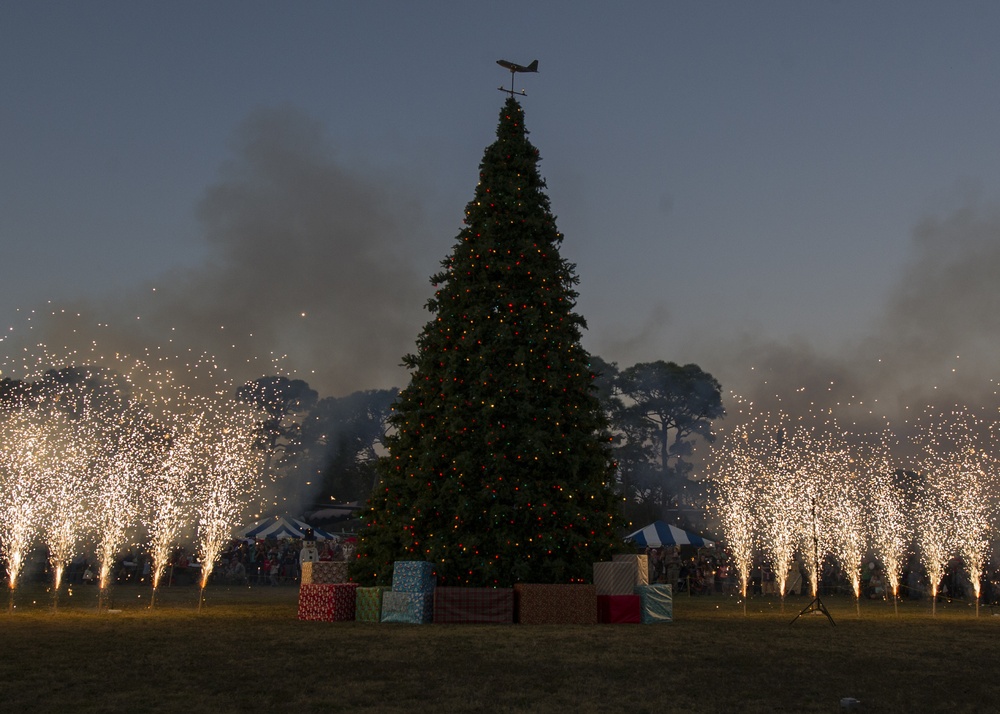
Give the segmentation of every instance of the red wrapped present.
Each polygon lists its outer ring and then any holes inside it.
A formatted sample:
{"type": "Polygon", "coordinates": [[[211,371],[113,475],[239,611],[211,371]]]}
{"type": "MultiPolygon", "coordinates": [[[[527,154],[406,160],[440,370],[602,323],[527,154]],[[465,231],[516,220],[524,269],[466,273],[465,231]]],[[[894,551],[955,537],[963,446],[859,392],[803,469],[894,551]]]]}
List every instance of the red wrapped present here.
{"type": "Polygon", "coordinates": [[[597,599],[595,586],[587,584],[535,584],[519,583],[514,586],[518,621],[522,624],[597,624],[597,599]]]}
{"type": "Polygon", "coordinates": [[[355,617],[357,583],[339,583],[337,584],[305,584],[300,586],[298,609],[298,619],[306,620],[331,622],[338,621],[353,621],[355,617]]]}
{"type": "Polygon", "coordinates": [[[437,587],[434,592],[434,623],[498,624],[509,624],[514,622],[514,590],[509,588],[461,587],[437,587]]]}
{"type": "Polygon", "coordinates": [[[641,597],[637,595],[597,595],[598,619],[599,623],[616,624],[637,624],[641,623],[642,612],[641,597]]]}

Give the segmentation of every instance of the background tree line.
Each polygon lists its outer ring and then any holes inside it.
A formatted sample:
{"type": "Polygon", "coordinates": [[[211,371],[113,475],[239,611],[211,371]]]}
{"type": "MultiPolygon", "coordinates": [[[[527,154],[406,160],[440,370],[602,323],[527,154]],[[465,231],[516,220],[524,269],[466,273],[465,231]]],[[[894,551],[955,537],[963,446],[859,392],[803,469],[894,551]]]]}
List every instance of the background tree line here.
{"type": "MultiPolygon", "coordinates": [[[[662,517],[667,510],[684,508],[700,495],[692,480],[697,445],[713,443],[712,423],[725,415],[719,382],[695,364],[680,365],[662,361],[639,363],[624,369],[594,356],[591,364],[599,397],[606,414],[618,470],[618,486],[623,499],[624,514],[630,521],[643,522],[662,517]]],[[[269,467],[278,475],[316,485],[315,503],[365,501],[377,482],[376,461],[382,450],[397,389],[363,390],[344,397],[322,397],[304,381],[272,376],[251,381],[238,390],[237,398],[261,406],[269,416],[260,425],[259,446],[267,451],[269,467]]]]}

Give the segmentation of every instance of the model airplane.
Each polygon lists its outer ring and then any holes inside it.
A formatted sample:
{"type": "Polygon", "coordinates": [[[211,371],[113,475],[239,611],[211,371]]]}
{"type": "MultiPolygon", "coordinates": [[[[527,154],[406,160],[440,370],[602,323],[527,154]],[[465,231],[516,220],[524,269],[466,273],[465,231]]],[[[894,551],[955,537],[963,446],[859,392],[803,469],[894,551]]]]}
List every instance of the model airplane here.
{"type": "Polygon", "coordinates": [[[518,72],[538,72],[538,59],[532,61],[529,65],[525,66],[501,59],[497,61],[497,64],[509,70],[512,74],[518,72]]]}
{"type": "Polygon", "coordinates": [[[529,72],[538,73],[538,59],[532,61],[529,65],[525,66],[501,59],[497,60],[497,64],[509,70],[511,74],[511,87],[508,89],[502,86],[498,87],[499,90],[507,92],[512,96],[515,94],[526,96],[525,90],[515,91],[513,86],[515,73],[521,72],[522,73],[529,72]]]}

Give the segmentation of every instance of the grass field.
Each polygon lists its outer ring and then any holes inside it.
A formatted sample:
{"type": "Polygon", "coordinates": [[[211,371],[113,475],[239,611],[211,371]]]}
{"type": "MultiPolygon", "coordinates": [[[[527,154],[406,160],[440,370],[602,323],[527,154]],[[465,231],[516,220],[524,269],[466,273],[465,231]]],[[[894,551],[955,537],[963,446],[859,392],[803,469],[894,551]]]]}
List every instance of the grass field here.
{"type": "Polygon", "coordinates": [[[302,622],[296,619],[296,587],[208,588],[202,611],[197,610],[198,594],[194,587],[165,589],[150,611],[147,589],[120,585],[108,610],[98,612],[93,588],[75,588],[73,596],[62,595],[57,610],[44,589],[17,592],[15,612],[0,611],[0,710],[7,712],[454,712],[838,712],[843,697],[855,697],[864,712],[1000,712],[1000,676],[996,671],[1000,640],[1000,619],[985,608],[978,619],[966,603],[940,604],[934,618],[927,602],[903,603],[897,616],[886,602],[862,602],[860,618],[851,599],[824,599],[837,625],[811,614],[789,624],[808,599],[789,599],[783,614],[777,601],[751,599],[746,616],[739,602],[724,596],[676,599],[674,623],[663,625],[535,626],[388,625],[302,622]]]}

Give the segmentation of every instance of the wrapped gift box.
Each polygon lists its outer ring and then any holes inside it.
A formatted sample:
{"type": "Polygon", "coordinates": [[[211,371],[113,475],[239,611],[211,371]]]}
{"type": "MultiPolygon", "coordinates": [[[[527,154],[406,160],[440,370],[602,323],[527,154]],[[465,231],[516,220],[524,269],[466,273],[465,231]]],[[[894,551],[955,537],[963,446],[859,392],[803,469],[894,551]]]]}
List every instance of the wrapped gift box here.
{"type": "Polygon", "coordinates": [[[340,583],[338,584],[306,584],[300,586],[298,609],[298,619],[307,620],[332,622],[337,621],[351,621],[355,620],[356,592],[358,587],[356,583],[340,583]]]}
{"type": "Polygon", "coordinates": [[[641,623],[646,624],[651,624],[667,622],[672,622],[672,586],[668,584],[654,584],[652,585],[637,586],[635,592],[641,599],[641,623]]]}
{"type": "Polygon", "coordinates": [[[517,619],[522,624],[597,624],[597,599],[595,586],[586,584],[535,584],[519,583],[514,586],[516,599],[517,619]]]}
{"type": "Polygon", "coordinates": [[[644,554],[616,554],[612,556],[612,562],[627,562],[634,563],[635,567],[635,580],[633,584],[637,586],[649,584],[649,580],[648,557],[644,554]]]}
{"type": "Polygon", "coordinates": [[[597,595],[598,609],[598,619],[599,623],[618,624],[637,624],[641,622],[641,597],[637,595],[597,595]]]}
{"type": "Polygon", "coordinates": [[[408,592],[386,591],[382,595],[381,623],[393,623],[422,624],[432,622],[434,597],[433,591],[427,592],[408,592]]]}
{"type": "Polygon", "coordinates": [[[425,593],[433,590],[436,583],[432,563],[421,561],[394,561],[392,588],[393,592],[404,592],[425,593]]]}
{"type": "Polygon", "coordinates": [[[325,584],[346,583],[348,579],[348,563],[344,561],[319,561],[315,562],[301,562],[301,584],[325,584]]]}
{"type": "Polygon", "coordinates": [[[356,610],[356,620],[364,622],[381,622],[381,615],[383,594],[391,589],[387,586],[373,586],[371,587],[360,587],[357,589],[356,610]]]}
{"type": "Polygon", "coordinates": [[[438,623],[448,623],[509,624],[514,622],[514,590],[509,588],[459,587],[437,587],[434,591],[434,601],[433,622],[438,623]]]}
{"type": "Polygon", "coordinates": [[[598,596],[607,595],[632,595],[636,584],[636,567],[634,563],[623,561],[599,562],[593,564],[593,580],[598,596]]]}

